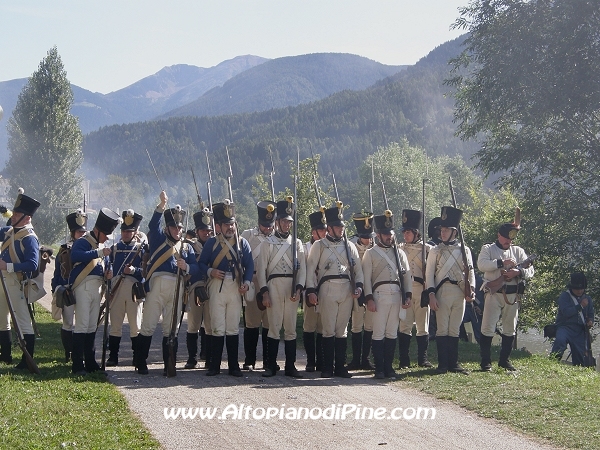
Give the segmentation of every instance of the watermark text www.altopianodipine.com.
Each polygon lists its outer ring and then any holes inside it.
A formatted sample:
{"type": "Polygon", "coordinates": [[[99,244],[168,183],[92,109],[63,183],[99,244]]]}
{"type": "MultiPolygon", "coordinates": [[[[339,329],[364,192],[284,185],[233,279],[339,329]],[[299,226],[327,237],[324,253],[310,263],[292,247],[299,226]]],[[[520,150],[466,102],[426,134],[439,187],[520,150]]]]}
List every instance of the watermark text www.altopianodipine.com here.
{"type": "Polygon", "coordinates": [[[229,404],[223,408],[213,407],[176,407],[164,408],[164,419],[169,420],[218,420],[222,421],[235,420],[434,420],[436,416],[436,409],[429,407],[397,407],[393,408],[364,406],[360,404],[334,404],[324,407],[299,407],[282,405],[275,407],[259,407],[242,404],[229,404]]]}

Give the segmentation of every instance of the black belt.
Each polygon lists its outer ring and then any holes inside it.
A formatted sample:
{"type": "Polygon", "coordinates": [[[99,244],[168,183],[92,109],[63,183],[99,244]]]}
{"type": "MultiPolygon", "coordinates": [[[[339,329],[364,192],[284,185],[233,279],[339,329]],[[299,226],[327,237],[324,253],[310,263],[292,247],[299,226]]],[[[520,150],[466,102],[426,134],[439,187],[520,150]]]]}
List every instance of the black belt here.
{"type": "Polygon", "coordinates": [[[327,281],[335,279],[345,279],[350,280],[350,276],[343,274],[339,275],[333,275],[325,276],[320,279],[317,287],[316,290],[318,292],[322,284],[327,281]]]}
{"type": "Polygon", "coordinates": [[[506,286],[503,288],[498,290],[496,293],[502,293],[504,292],[506,294],[515,294],[519,293],[518,290],[519,286],[517,285],[509,285],[511,286],[506,286]]]}
{"type": "Polygon", "coordinates": [[[293,278],[293,274],[272,274],[268,276],[267,282],[275,278],[293,278]]]}
{"type": "Polygon", "coordinates": [[[373,285],[372,290],[375,291],[379,286],[387,284],[391,284],[401,286],[399,282],[400,281],[380,281],[382,282],[378,282],[373,285]]]}
{"type": "Polygon", "coordinates": [[[424,287],[424,279],[419,277],[414,277],[414,281],[415,281],[423,285],[424,287]]]}
{"type": "Polygon", "coordinates": [[[437,292],[441,287],[444,283],[449,282],[454,285],[458,285],[460,283],[457,281],[452,280],[447,277],[446,277],[436,286],[435,290],[436,294],[437,292]]]}

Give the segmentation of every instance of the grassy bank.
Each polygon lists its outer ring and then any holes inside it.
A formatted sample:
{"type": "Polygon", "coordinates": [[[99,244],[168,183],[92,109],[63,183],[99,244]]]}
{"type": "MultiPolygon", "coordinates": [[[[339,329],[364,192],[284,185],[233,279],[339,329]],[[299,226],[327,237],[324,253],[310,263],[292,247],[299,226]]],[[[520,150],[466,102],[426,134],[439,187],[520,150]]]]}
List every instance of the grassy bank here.
{"type": "MultiPolygon", "coordinates": [[[[14,365],[0,364],[0,431],[2,435],[2,448],[23,449],[71,448],[88,449],[145,449],[160,448],[159,444],[150,434],[139,419],[130,412],[126,402],[115,386],[107,382],[105,376],[96,374],[83,377],[70,375],[70,365],[65,364],[60,337],[60,324],[53,321],[46,311],[38,307],[35,314],[42,339],[37,339],[34,358],[40,369],[42,375],[33,375],[28,372],[14,369],[14,365]]],[[[21,352],[18,346],[13,346],[13,357],[16,363],[20,360],[21,352]]],[[[97,338],[97,349],[101,342],[97,338]]]]}
{"type": "MultiPolygon", "coordinates": [[[[513,373],[497,368],[496,362],[492,373],[479,373],[479,345],[460,342],[459,361],[472,372],[467,376],[459,374],[434,375],[432,370],[424,370],[417,367],[401,371],[399,380],[394,382],[401,386],[411,387],[439,398],[451,401],[472,411],[481,416],[495,419],[519,431],[547,440],[556,445],[572,448],[600,448],[600,430],[596,424],[600,415],[600,373],[588,368],[575,367],[557,362],[548,358],[515,350],[510,357],[518,371],[513,373]]],[[[429,355],[433,363],[436,359],[435,344],[431,343],[429,355]]],[[[411,360],[415,366],[416,357],[415,348],[411,348],[411,360]]],[[[499,348],[493,347],[493,361],[497,361],[499,348]]],[[[414,339],[410,347],[416,347],[414,339]]]]}

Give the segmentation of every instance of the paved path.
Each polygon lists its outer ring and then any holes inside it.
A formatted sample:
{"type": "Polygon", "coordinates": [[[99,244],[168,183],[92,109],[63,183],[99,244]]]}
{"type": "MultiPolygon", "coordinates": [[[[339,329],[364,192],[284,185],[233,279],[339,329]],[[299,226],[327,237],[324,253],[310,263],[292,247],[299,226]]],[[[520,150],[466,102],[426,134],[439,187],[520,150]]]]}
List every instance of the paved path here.
{"type": "MultiPolygon", "coordinates": [[[[306,378],[295,380],[282,375],[268,379],[262,378],[259,372],[245,372],[244,378],[235,378],[226,374],[206,378],[204,369],[182,370],[186,357],[184,324],[182,328],[177,377],[171,378],[163,377],[160,350],[161,337],[158,330],[153,339],[149,363],[150,375],[142,376],[132,371],[130,342],[125,331],[121,346],[120,365],[109,370],[109,380],[119,388],[129,403],[131,410],[138,415],[165,449],[239,448],[286,449],[367,449],[371,448],[448,449],[507,450],[548,449],[555,448],[523,436],[492,420],[481,418],[455,405],[402,386],[401,382],[384,382],[373,380],[371,374],[364,374],[348,380],[318,378],[316,374],[306,374],[306,378]],[[341,413],[344,407],[349,408],[386,408],[385,418],[396,408],[403,408],[410,415],[413,408],[435,408],[435,418],[406,420],[382,419],[356,419],[353,411],[343,421],[341,413]],[[164,408],[209,408],[217,408],[217,416],[212,419],[165,419],[164,408]],[[293,408],[307,408],[314,415],[334,411],[333,404],[339,411],[336,419],[286,419],[285,415],[293,408]],[[276,418],[257,419],[269,407],[278,412],[276,418]],[[233,410],[242,407],[241,419],[234,419],[233,410]],[[226,409],[232,413],[226,418],[217,417],[226,409]],[[282,419],[278,417],[283,407],[282,419]],[[248,419],[243,418],[248,410],[248,419]]],[[[304,352],[299,350],[298,368],[304,368],[304,352]]],[[[279,359],[283,367],[283,349],[281,344],[279,359]]],[[[402,417],[401,411],[395,410],[394,414],[402,417]]],[[[41,302],[48,306],[48,297],[41,302]]],[[[240,335],[240,354],[243,352],[240,335]]]]}

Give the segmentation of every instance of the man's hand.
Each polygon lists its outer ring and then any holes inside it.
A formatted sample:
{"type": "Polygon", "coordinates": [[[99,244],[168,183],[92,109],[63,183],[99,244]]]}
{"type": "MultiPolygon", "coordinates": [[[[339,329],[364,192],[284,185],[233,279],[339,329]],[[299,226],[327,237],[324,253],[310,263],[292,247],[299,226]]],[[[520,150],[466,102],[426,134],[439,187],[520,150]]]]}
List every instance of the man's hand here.
{"type": "Polygon", "coordinates": [[[185,271],[186,269],[187,271],[187,264],[185,260],[181,258],[179,258],[176,263],[178,268],[185,271]]]}
{"type": "Polygon", "coordinates": [[[362,288],[357,286],[352,296],[355,299],[359,298],[362,292],[362,288]]]}
{"type": "Polygon", "coordinates": [[[296,290],[295,295],[290,297],[290,300],[293,302],[295,302],[300,298],[301,292],[298,288],[298,290],[296,290]]]}
{"type": "Polygon", "coordinates": [[[434,311],[438,311],[439,308],[437,299],[434,293],[430,292],[429,295],[430,304],[429,302],[430,309],[434,311]]]}
{"type": "Polygon", "coordinates": [[[111,249],[106,247],[102,249],[103,256],[109,256],[111,253],[111,249]]]}
{"type": "Polygon", "coordinates": [[[264,307],[268,308],[272,306],[271,299],[270,301],[270,296],[268,291],[265,291],[262,296],[262,303],[264,307]]]}
{"type": "Polygon", "coordinates": [[[374,300],[370,298],[367,302],[367,310],[374,313],[375,312],[377,312],[376,304],[375,304],[374,300]]]}
{"type": "Polygon", "coordinates": [[[132,266],[127,266],[123,269],[123,273],[127,275],[130,275],[135,273],[135,268],[132,266]]]}
{"type": "Polygon", "coordinates": [[[312,294],[308,294],[307,299],[307,304],[310,306],[316,306],[318,303],[318,298],[316,294],[314,293],[310,293],[312,294]]]}
{"type": "Polygon", "coordinates": [[[7,263],[3,260],[0,259],[0,270],[7,270],[7,263]]]}
{"type": "Polygon", "coordinates": [[[588,305],[588,301],[587,297],[583,297],[581,301],[580,300],[580,305],[582,308],[586,308],[588,305]]]}
{"type": "Polygon", "coordinates": [[[217,269],[212,269],[214,270],[210,271],[210,276],[213,278],[223,280],[225,276],[225,272],[217,269]]]}
{"type": "Polygon", "coordinates": [[[249,289],[249,285],[245,284],[242,284],[238,289],[239,293],[242,294],[246,293],[249,289]]]}
{"type": "Polygon", "coordinates": [[[165,190],[161,191],[160,196],[159,194],[160,202],[159,207],[164,209],[166,206],[168,199],[168,197],[165,191],[163,191],[165,190]]]}

